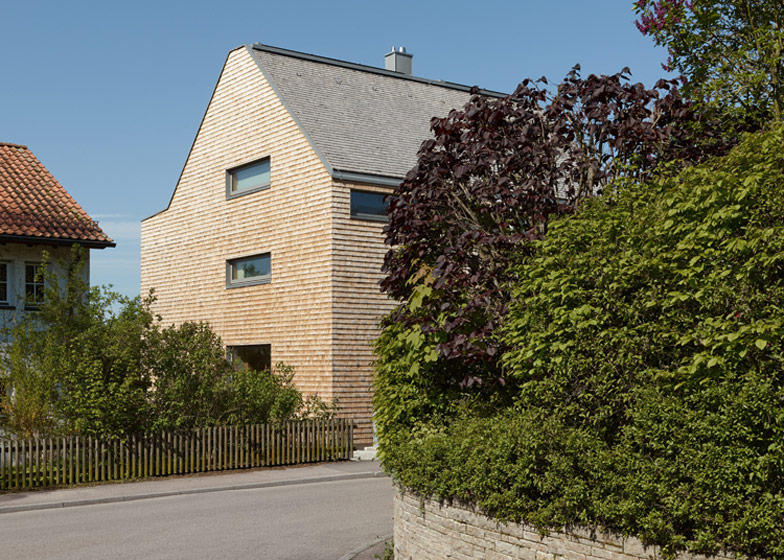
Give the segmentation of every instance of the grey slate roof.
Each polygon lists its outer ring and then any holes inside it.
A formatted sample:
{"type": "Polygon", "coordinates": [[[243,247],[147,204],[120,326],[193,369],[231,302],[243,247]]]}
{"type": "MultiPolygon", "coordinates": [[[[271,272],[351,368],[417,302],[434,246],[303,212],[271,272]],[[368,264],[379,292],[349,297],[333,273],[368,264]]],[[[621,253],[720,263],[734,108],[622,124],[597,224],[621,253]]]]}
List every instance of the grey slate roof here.
{"type": "MultiPolygon", "coordinates": [[[[422,142],[432,135],[429,128],[431,117],[445,117],[452,108],[462,108],[470,98],[469,87],[406,76],[384,70],[257,44],[248,49],[261,70],[327,163],[333,173],[347,172],[401,179],[415,165],[417,152],[422,142]]],[[[503,94],[481,91],[486,94],[499,96],[503,94]]]]}

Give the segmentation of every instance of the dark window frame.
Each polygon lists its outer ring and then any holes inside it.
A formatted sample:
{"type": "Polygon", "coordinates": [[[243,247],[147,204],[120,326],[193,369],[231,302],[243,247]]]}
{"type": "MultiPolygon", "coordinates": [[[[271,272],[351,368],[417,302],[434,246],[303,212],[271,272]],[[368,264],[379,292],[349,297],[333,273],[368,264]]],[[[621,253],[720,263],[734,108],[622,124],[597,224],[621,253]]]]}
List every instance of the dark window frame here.
{"type": "Polygon", "coordinates": [[[0,278],[0,308],[6,308],[10,306],[11,298],[11,270],[10,263],[6,261],[0,261],[0,269],[4,270],[5,279],[0,278]],[[4,288],[5,293],[5,297],[2,297],[2,288],[4,288]]]}
{"type": "Polygon", "coordinates": [[[378,222],[384,223],[388,222],[388,217],[386,213],[386,209],[388,206],[388,202],[383,201],[390,193],[386,192],[370,191],[358,189],[351,189],[350,194],[350,208],[349,215],[352,220],[358,220],[378,222]],[[355,212],[354,209],[355,205],[354,196],[355,193],[361,195],[376,195],[382,197],[382,201],[384,208],[384,214],[371,214],[355,212]]]}
{"type": "Polygon", "coordinates": [[[268,156],[226,170],[226,199],[232,199],[263,190],[269,189],[271,184],[271,158],[268,156]],[[237,172],[266,163],[268,176],[267,180],[251,187],[248,187],[241,190],[235,190],[237,172]]]}
{"type": "Polygon", "coordinates": [[[272,269],[271,254],[270,252],[256,254],[233,258],[226,261],[226,288],[235,288],[255,285],[268,284],[271,282],[271,275],[272,269]],[[236,280],[232,277],[236,264],[242,261],[265,257],[269,260],[269,273],[265,275],[255,276],[248,278],[236,280]]]}

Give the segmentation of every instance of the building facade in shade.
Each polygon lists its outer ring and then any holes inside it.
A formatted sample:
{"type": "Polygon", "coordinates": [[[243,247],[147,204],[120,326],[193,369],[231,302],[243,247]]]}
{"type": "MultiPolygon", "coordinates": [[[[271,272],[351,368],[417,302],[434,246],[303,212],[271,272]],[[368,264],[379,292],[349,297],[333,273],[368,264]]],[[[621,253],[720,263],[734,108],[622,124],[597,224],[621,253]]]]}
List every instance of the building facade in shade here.
{"type": "MultiPolygon", "coordinates": [[[[61,275],[65,274],[72,246],[76,244],[86,249],[100,249],[116,246],[113,242],[78,204],[37,158],[27,146],[0,142],[0,329],[8,328],[27,311],[37,309],[44,297],[44,281],[39,272],[46,251],[50,263],[61,275]]],[[[85,280],[89,282],[89,251],[84,252],[86,265],[82,271],[85,280]]]]}
{"type": "Polygon", "coordinates": [[[372,442],[372,342],[377,335],[379,320],[396,305],[378,290],[384,254],[385,197],[415,164],[419,145],[430,136],[430,119],[465,105],[471,95],[468,87],[411,76],[411,55],[397,48],[387,55],[386,70],[263,45],[254,44],[230,51],[167,209],[142,221],[142,294],[153,289],[157,298],[154,309],[166,322],[209,321],[231,353],[250,367],[265,368],[282,361],[295,369],[295,382],[304,392],[338,400],[342,415],[356,419],[355,445],[372,442]]]}

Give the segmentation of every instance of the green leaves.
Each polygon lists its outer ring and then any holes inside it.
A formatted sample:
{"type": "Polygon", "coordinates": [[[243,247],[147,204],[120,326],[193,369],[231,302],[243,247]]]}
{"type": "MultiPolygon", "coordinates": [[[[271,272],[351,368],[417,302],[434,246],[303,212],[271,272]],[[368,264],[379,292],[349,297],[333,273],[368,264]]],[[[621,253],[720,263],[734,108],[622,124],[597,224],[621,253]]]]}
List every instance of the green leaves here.
{"type": "Polygon", "coordinates": [[[438,343],[433,332],[393,324],[378,341],[377,405],[384,465],[402,485],[422,494],[469,502],[501,520],[523,520],[544,530],[579,524],[638,536],[670,557],[679,552],[714,554],[726,549],[749,557],[784,559],[784,318],[784,130],[777,128],[765,134],[750,136],[728,156],[643,185],[632,185],[584,203],[572,217],[550,221],[547,235],[525,259],[515,259],[508,276],[517,279],[502,334],[507,351],[501,358],[513,402],[460,402],[461,394],[445,395],[439,375],[454,376],[463,363],[426,362],[419,352],[438,343]],[[420,365],[419,375],[408,376],[414,362],[420,365]]]}
{"type": "Polygon", "coordinates": [[[83,277],[84,256],[82,250],[76,246],[66,258],[47,262],[44,274],[46,282],[45,299],[38,312],[29,314],[10,331],[10,351],[2,367],[8,386],[16,388],[16,399],[0,395],[7,417],[7,429],[23,435],[59,432],[90,434],[105,433],[126,434],[140,429],[145,419],[147,379],[138,367],[143,345],[142,334],[153,320],[147,305],[136,299],[125,298],[108,290],[88,287],[83,277]],[[57,271],[68,271],[64,279],[57,271]]]}
{"type": "Polygon", "coordinates": [[[494,332],[505,316],[510,293],[510,259],[531,255],[536,241],[545,235],[550,218],[571,212],[577,202],[626,181],[633,182],[667,167],[667,161],[697,162],[711,153],[693,133],[693,124],[701,119],[679,95],[676,81],[659,81],[651,90],[630,81],[628,69],[612,75],[582,77],[576,66],[552,92],[525,79],[511,95],[501,99],[475,95],[463,109],[432,121],[433,137],[422,145],[416,165],[390,199],[387,241],[391,248],[385,258],[385,276],[380,287],[401,304],[389,321],[443,333],[437,348],[443,360],[461,360],[462,365],[443,381],[484,392],[506,381],[497,359],[504,349],[494,332]]]}
{"type": "Polygon", "coordinates": [[[667,48],[669,56],[664,69],[679,71],[690,80],[683,88],[687,94],[726,115],[728,121],[763,124],[769,116],[780,122],[784,108],[784,63],[781,56],[784,51],[784,8],[779,0],[704,0],[696,2],[685,2],[681,0],[636,0],[633,8],[641,17],[636,26],[643,34],[651,36],[655,43],[667,48]]]}
{"type": "Polygon", "coordinates": [[[11,340],[0,367],[0,385],[13,391],[0,391],[3,430],[25,436],[61,433],[126,435],[149,429],[187,429],[229,422],[254,423],[282,420],[310,414],[325,416],[333,413],[332,407],[315,397],[304,397],[293,384],[291,369],[279,363],[275,372],[233,372],[221,340],[206,323],[191,323],[161,328],[150,311],[151,297],[144,300],[124,298],[106,289],[88,288],[82,277],[83,254],[77,248],[71,255],[70,261],[46,267],[46,299],[39,312],[28,315],[10,331],[11,340]],[[65,282],[54,272],[58,269],[71,272],[65,282]]]}
{"type": "MultiPolygon", "coordinates": [[[[784,133],[779,129],[749,138],[729,156],[649,185],[637,186],[585,205],[575,216],[553,223],[548,237],[539,246],[539,253],[514,270],[519,280],[504,331],[510,350],[502,359],[509,375],[525,381],[517,398],[520,411],[549,411],[565,419],[564,433],[577,434],[605,450],[583,468],[599,475],[601,484],[583,478],[577,469],[570,474],[582,483],[596,484],[596,491],[582,513],[592,522],[634,533],[672,553],[681,548],[708,553],[727,546],[751,555],[784,559],[784,552],[777,537],[761,537],[765,528],[782,522],[782,510],[759,508],[758,503],[778,504],[784,497],[784,479],[770,466],[784,461],[778,442],[784,439],[784,315],[784,269],[779,258],[784,249],[784,133]]],[[[554,497],[521,516],[538,518],[560,498],[554,497]]],[[[559,519],[548,515],[548,524],[559,519]]]]}

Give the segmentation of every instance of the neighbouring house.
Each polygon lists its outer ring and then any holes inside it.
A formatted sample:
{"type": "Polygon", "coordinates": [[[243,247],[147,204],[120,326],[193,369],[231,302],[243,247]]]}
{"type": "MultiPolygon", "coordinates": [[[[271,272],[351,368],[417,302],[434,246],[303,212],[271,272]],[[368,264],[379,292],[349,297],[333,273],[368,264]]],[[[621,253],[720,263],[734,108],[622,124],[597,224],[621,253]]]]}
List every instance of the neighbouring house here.
{"type": "MultiPolygon", "coordinates": [[[[67,263],[72,245],[76,244],[88,249],[102,249],[116,245],[79,205],[26,146],[0,142],[0,328],[10,326],[24,311],[36,309],[44,298],[44,283],[38,271],[45,251],[49,253],[52,266],[61,266],[67,263]]],[[[83,273],[89,282],[89,251],[85,251],[86,265],[83,273]]]]}
{"type": "Polygon", "coordinates": [[[157,299],[153,309],[168,323],[208,321],[234,355],[250,367],[267,368],[280,361],[295,367],[295,382],[303,391],[338,400],[343,415],[356,419],[355,445],[372,442],[372,340],[377,336],[379,319],[395,306],[378,288],[385,247],[383,230],[386,220],[384,199],[415,164],[418,148],[430,134],[430,120],[466,104],[471,94],[467,86],[412,76],[410,54],[395,48],[386,57],[386,70],[258,44],[230,51],[167,209],[142,221],[141,276],[142,294],[153,288],[157,299]]]}

